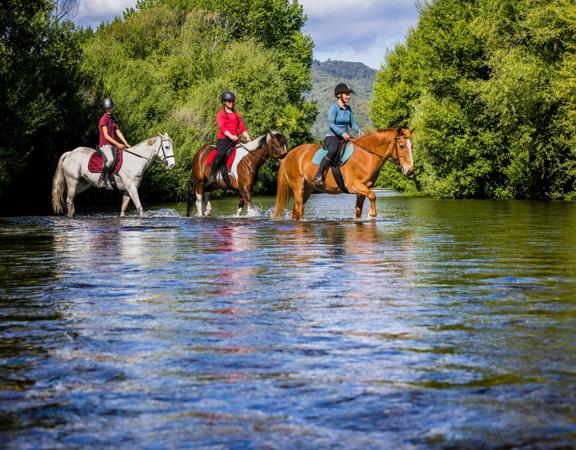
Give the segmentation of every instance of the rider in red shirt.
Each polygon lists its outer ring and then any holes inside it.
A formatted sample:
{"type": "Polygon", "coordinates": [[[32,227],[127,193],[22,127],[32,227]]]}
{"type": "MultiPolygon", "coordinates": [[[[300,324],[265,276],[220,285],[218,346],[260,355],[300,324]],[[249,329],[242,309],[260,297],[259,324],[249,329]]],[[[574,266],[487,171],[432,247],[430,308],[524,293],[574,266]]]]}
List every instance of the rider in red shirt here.
{"type": "Polygon", "coordinates": [[[114,104],[111,99],[108,98],[103,101],[103,106],[105,110],[105,114],[100,118],[99,125],[99,148],[104,160],[101,176],[98,183],[101,186],[110,175],[113,170],[112,164],[116,159],[117,148],[128,148],[130,147],[119,128],[115,118],[112,113],[114,104]],[[118,142],[117,137],[124,143],[122,144],[118,142]]]}
{"type": "MultiPolygon", "coordinates": [[[[236,99],[234,94],[228,90],[221,94],[221,100],[223,104],[223,108],[217,113],[216,119],[219,131],[217,137],[217,153],[212,163],[210,182],[216,183],[216,176],[221,167],[225,164],[226,156],[228,152],[239,140],[239,134],[243,135],[246,141],[250,141],[250,137],[245,127],[239,114],[235,112],[234,107],[236,99]]],[[[230,186],[227,170],[223,170],[222,173],[227,185],[230,186]]]]}

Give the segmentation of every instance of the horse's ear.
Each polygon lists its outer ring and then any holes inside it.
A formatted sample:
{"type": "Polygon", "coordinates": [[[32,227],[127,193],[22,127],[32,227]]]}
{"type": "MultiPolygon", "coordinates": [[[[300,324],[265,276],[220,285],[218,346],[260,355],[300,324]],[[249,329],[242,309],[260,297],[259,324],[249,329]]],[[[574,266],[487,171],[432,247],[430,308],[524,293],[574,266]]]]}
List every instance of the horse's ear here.
{"type": "Polygon", "coordinates": [[[397,136],[401,136],[403,133],[402,134],[403,128],[401,127],[399,128],[397,128],[397,136]]]}
{"type": "Polygon", "coordinates": [[[409,131],[410,135],[412,135],[416,128],[411,128],[409,131]]]}

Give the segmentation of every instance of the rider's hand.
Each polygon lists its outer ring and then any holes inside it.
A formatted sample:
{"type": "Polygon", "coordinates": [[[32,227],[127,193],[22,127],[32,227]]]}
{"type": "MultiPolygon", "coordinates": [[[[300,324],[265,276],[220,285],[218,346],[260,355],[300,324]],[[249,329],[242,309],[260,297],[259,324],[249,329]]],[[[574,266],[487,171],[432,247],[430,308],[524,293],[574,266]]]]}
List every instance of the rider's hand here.
{"type": "Polygon", "coordinates": [[[120,144],[119,143],[118,148],[124,150],[122,149],[126,148],[124,144],[120,144]]]}
{"type": "Polygon", "coordinates": [[[348,133],[344,133],[342,136],[342,137],[345,141],[349,141],[350,139],[350,135],[348,133]]]}
{"type": "Polygon", "coordinates": [[[238,141],[239,139],[240,138],[236,135],[232,135],[231,138],[233,141],[238,141]]]}
{"type": "Polygon", "coordinates": [[[130,144],[126,144],[125,148],[131,148],[131,145],[130,144]]]}

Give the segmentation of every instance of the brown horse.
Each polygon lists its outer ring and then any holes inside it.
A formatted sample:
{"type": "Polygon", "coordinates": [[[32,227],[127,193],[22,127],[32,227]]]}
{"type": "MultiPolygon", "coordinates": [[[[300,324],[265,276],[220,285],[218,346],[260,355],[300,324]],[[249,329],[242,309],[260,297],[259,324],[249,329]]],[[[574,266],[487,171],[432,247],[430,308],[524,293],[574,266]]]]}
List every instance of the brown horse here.
{"type": "MultiPolygon", "coordinates": [[[[407,177],[413,170],[411,134],[413,130],[400,128],[379,130],[353,140],[355,150],[351,157],[341,169],[346,187],[349,192],[357,195],[355,217],[360,218],[362,214],[362,209],[366,196],[370,201],[371,206],[370,213],[371,218],[376,218],[376,196],[371,189],[384,162],[390,157],[401,166],[403,174],[407,177]]],[[[278,175],[278,185],[275,210],[272,217],[277,218],[282,215],[290,198],[294,196],[294,207],[292,211],[292,218],[298,220],[304,219],[304,205],[312,193],[316,191],[332,194],[342,193],[335,180],[331,170],[327,173],[325,185],[322,189],[318,189],[314,182],[314,177],[317,167],[312,161],[315,153],[322,146],[314,144],[305,144],[294,148],[281,163],[278,175]]]]}
{"type": "MultiPolygon", "coordinates": [[[[285,136],[281,133],[272,131],[246,144],[238,143],[235,158],[229,173],[230,182],[233,188],[240,192],[240,199],[237,213],[238,217],[246,204],[249,212],[253,209],[251,197],[251,192],[256,180],[259,169],[268,158],[281,159],[287,155],[287,142],[285,136]]],[[[187,216],[191,215],[192,203],[196,202],[197,216],[210,215],[211,209],[211,204],[209,200],[209,191],[217,189],[226,189],[226,184],[219,173],[216,185],[210,184],[210,176],[211,166],[205,163],[209,156],[215,149],[215,145],[205,145],[198,150],[194,156],[192,163],[192,171],[188,186],[188,197],[187,216]]]]}

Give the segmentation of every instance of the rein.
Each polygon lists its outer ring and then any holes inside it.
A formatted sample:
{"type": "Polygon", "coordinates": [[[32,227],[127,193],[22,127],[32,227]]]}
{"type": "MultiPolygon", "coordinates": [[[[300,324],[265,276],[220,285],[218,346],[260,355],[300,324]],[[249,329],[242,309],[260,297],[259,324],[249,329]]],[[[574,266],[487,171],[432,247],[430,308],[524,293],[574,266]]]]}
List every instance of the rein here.
{"type": "MultiPolygon", "coordinates": [[[[366,152],[374,155],[377,156],[384,162],[388,159],[373,151],[369,149],[357,142],[357,139],[353,139],[355,140],[350,140],[353,144],[358,146],[360,148],[366,152]]],[[[403,139],[408,139],[404,136],[396,136],[394,142],[395,140],[394,147],[396,151],[397,159],[396,161],[393,157],[392,159],[396,165],[400,167],[400,163],[399,159],[400,157],[399,152],[397,147],[398,143],[398,140],[403,139]]]]}
{"type": "MultiPolygon", "coordinates": [[[[158,136],[161,138],[159,147],[156,151],[156,152],[151,153],[150,156],[146,157],[129,150],[127,148],[123,149],[123,151],[138,157],[146,160],[149,161],[151,160],[154,154],[159,154],[160,149],[162,149],[162,155],[163,153],[162,159],[161,159],[163,163],[167,161],[170,157],[175,159],[175,155],[166,156],[166,155],[163,144],[165,141],[172,142],[172,140],[170,139],[165,139],[161,136],[158,136]]],[[[139,143],[136,147],[140,145],[139,143]]]]}
{"type": "Polygon", "coordinates": [[[253,151],[249,150],[242,142],[238,141],[235,144],[243,148],[249,153],[253,155],[262,160],[266,161],[268,158],[263,157],[255,153],[258,150],[266,145],[266,143],[255,150],[253,151]]]}

